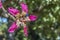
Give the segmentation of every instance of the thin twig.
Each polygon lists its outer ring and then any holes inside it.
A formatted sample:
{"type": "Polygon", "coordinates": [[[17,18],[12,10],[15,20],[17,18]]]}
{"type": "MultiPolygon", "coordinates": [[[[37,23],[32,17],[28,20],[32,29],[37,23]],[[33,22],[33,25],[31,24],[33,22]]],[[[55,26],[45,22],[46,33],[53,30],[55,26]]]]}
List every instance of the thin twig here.
{"type": "Polygon", "coordinates": [[[5,14],[6,14],[12,18],[14,20],[16,20],[14,16],[13,16],[9,13],[6,11],[4,7],[2,7],[3,12],[5,12],[5,14]]]}

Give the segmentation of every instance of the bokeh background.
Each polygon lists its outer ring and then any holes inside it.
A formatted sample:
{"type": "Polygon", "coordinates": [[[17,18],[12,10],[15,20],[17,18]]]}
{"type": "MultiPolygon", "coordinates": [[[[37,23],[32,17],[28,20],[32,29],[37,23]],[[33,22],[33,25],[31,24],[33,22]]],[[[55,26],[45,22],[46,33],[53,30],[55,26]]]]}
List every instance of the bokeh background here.
{"type": "MultiPolygon", "coordinates": [[[[21,10],[21,8],[19,4],[20,1],[21,1],[25,2],[28,6],[29,12],[29,14],[33,14],[38,16],[37,20],[33,22],[29,22],[28,25],[28,27],[29,31],[28,29],[29,35],[28,37],[22,36],[24,35],[23,32],[23,28],[20,28],[14,33],[13,38],[15,40],[60,40],[60,0],[6,0],[2,0],[4,8],[7,10],[7,8],[11,6],[12,7],[14,7],[20,10],[21,10]]],[[[13,21],[11,18],[11,17],[6,18],[4,15],[5,13],[1,8],[0,11],[0,40],[9,40],[9,33],[7,31],[9,27],[13,21]]]]}

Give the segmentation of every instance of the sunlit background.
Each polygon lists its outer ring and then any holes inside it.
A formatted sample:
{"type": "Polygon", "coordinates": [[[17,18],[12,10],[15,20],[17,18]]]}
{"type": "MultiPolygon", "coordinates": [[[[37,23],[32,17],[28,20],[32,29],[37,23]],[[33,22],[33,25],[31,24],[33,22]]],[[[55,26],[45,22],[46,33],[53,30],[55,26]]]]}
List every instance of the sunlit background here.
{"type": "MultiPolygon", "coordinates": [[[[3,5],[7,11],[7,8],[11,6],[16,8],[20,10],[21,10],[21,6],[20,8],[18,1],[24,1],[28,6],[29,10],[29,14],[34,14],[38,16],[38,19],[34,22],[32,22],[28,23],[29,30],[28,33],[29,31],[29,36],[27,38],[24,36],[23,35],[23,28],[21,28],[15,32],[12,38],[15,40],[60,40],[60,0],[2,0],[3,4],[3,5]]],[[[8,36],[9,34],[7,31],[9,27],[13,21],[10,17],[7,18],[1,15],[4,15],[4,14],[1,8],[0,10],[0,15],[1,13],[0,18],[0,40],[12,40],[8,38],[10,37],[8,36]],[[2,14],[2,13],[3,13],[3,14],[2,14]]]]}

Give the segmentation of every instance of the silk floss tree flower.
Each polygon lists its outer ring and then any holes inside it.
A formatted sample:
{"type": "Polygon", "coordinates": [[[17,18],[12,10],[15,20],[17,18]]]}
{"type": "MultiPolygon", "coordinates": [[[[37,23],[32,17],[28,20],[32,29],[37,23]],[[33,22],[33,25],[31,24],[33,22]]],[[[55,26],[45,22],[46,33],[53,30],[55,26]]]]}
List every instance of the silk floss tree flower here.
{"type": "Polygon", "coordinates": [[[16,30],[20,27],[17,25],[22,24],[24,32],[24,34],[27,38],[28,34],[28,26],[25,24],[29,21],[35,21],[37,18],[38,17],[34,15],[30,15],[29,17],[28,12],[28,5],[27,7],[26,3],[22,2],[20,3],[22,12],[21,14],[20,11],[18,9],[11,7],[8,8],[8,12],[17,19],[12,23],[12,24],[8,30],[9,33],[14,33],[15,31],[16,30]],[[22,18],[22,16],[23,16],[23,17],[22,18]]]}

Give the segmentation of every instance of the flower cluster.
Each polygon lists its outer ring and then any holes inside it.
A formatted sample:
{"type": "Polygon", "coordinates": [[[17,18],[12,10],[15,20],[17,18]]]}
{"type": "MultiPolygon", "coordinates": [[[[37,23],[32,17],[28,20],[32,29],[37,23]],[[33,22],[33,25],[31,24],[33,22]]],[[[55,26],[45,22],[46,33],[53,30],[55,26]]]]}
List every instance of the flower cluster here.
{"type": "MultiPolygon", "coordinates": [[[[10,33],[16,32],[14,31],[16,30],[20,27],[19,26],[17,26],[21,24],[23,27],[25,37],[26,36],[28,36],[28,26],[26,24],[27,21],[34,21],[38,18],[37,17],[36,15],[28,15],[28,5],[27,7],[26,3],[22,2],[20,4],[22,12],[20,13],[21,12],[17,9],[12,7],[8,7],[8,11],[11,15],[15,17],[16,19],[12,24],[8,30],[9,34],[10,33]],[[23,17],[22,18],[22,16],[23,16],[23,17]]],[[[2,4],[3,3],[0,3],[0,9],[2,4]]]]}

